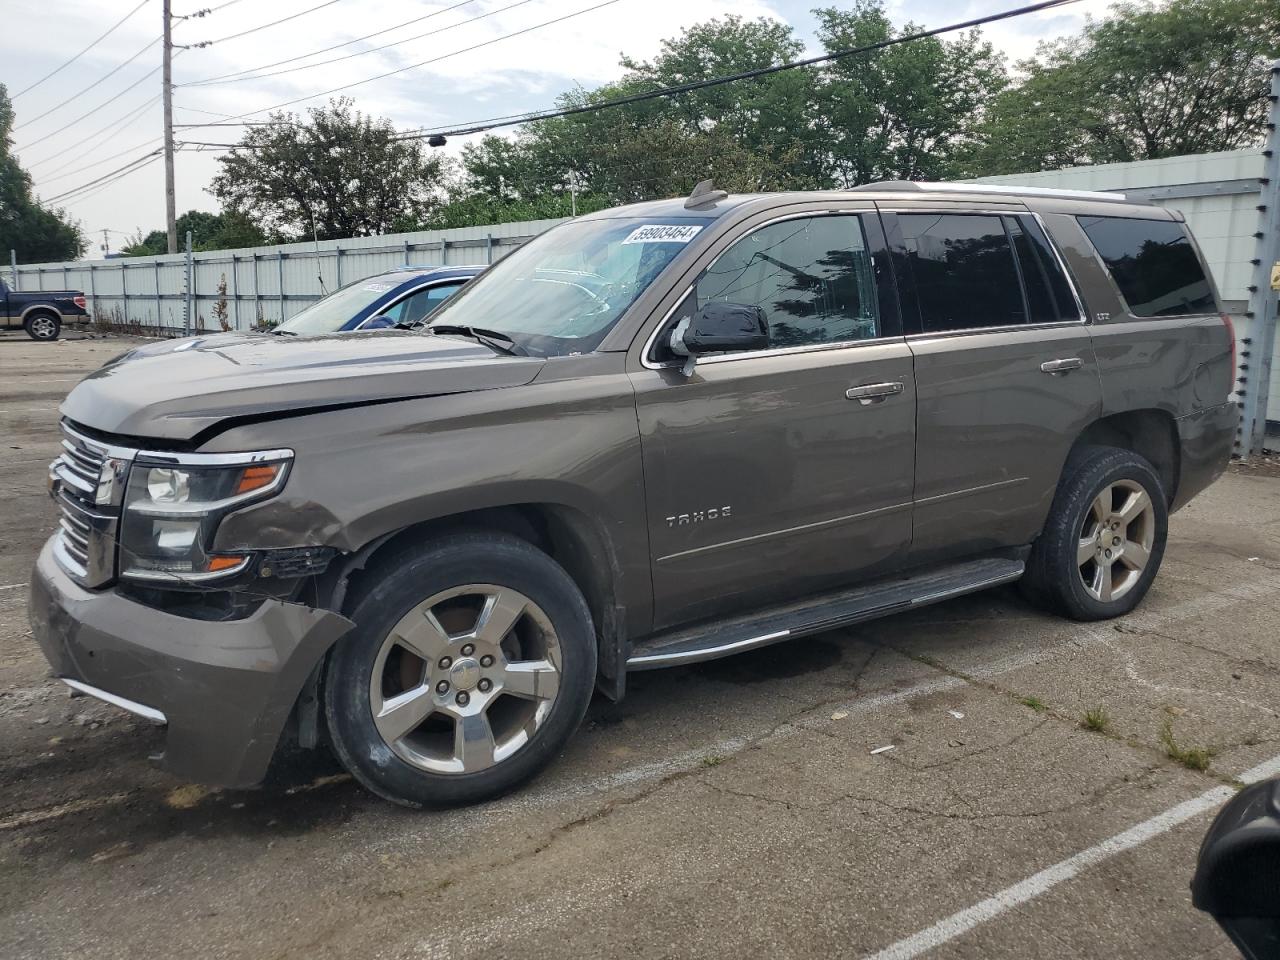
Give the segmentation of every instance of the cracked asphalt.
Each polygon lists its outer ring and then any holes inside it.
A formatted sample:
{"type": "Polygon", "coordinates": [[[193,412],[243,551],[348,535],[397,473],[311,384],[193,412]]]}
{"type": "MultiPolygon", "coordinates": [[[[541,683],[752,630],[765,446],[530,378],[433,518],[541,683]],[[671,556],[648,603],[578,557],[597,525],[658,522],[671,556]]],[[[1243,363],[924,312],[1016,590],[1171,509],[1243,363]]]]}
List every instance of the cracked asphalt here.
{"type": "Polygon", "coordinates": [[[596,702],[563,759],[527,789],[493,804],[433,814],[396,809],[364,793],[323,756],[259,792],[211,792],[154,770],[145,758],[159,743],[155,729],[51,682],[26,626],[26,583],[37,549],[56,522],[43,488],[46,465],[56,452],[56,404],[77,379],[128,344],[94,339],[43,344],[0,334],[0,941],[0,957],[21,958],[611,957],[876,956],[959,958],[1091,957],[1233,958],[1225,937],[1190,905],[1188,884],[1209,811],[1190,816],[1018,898],[1028,878],[1227,783],[1280,754],[1280,468],[1240,465],[1173,519],[1164,567],[1144,605],[1120,621],[1082,626],[1039,614],[1006,588],[711,664],[635,675],[625,703],[596,702]],[[1168,742],[1213,751],[1208,770],[1191,770],[1169,758],[1168,742]],[[947,920],[988,900],[998,906],[968,925],[947,920]],[[1084,712],[1104,707],[1106,729],[1084,729],[1084,712]]]}

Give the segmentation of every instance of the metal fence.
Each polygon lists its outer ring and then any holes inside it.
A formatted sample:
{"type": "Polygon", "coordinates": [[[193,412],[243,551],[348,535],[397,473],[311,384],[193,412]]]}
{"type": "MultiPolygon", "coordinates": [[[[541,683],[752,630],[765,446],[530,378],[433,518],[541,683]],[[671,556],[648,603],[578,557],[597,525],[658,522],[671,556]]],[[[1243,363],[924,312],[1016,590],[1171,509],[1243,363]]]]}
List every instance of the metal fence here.
{"type": "Polygon", "coordinates": [[[75,289],[85,292],[92,318],[117,325],[180,333],[187,328],[185,314],[188,284],[191,290],[190,330],[219,330],[212,307],[225,300],[228,328],[239,330],[286,319],[342,285],[405,265],[474,265],[491,263],[561,220],[539,220],[466,228],[194,253],[189,274],[185,254],[29,265],[11,265],[15,290],[75,289]]]}

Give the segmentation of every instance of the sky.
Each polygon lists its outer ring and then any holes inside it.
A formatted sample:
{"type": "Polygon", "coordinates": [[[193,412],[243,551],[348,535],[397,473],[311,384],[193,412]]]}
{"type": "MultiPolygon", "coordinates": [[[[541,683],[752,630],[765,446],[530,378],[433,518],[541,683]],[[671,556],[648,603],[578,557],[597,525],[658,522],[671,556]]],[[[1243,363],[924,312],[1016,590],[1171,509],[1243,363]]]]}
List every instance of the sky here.
{"type": "MultiPolygon", "coordinates": [[[[621,76],[620,55],[649,60],[686,26],[727,14],[770,17],[790,24],[815,54],[813,6],[843,5],[836,0],[625,0],[573,0],[171,0],[175,17],[214,7],[206,16],[175,21],[174,44],[214,43],[174,52],[175,124],[227,123],[227,118],[265,120],[265,108],[302,99],[286,108],[297,112],[327,102],[326,90],[411,67],[345,91],[367,113],[389,117],[400,129],[445,126],[551,106],[558,94],[577,85],[589,88],[621,76]],[[198,84],[242,71],[287,71],[276,76],[198,84]],[[307,55],[393,26],[377,37],[322,54],[307,55]],[[568,18],[513,37],[509,35],[560,17],[568,18]],[[358,51],[371,51],[332,64],[322,62],[358,51]],[[275,27],[252,29],[300,13],[275,27]]],[[[0,32],[0,78],[15,101],[15,154],[32,175],[38,196],[81,222],[89,241],[86,258],[102,257],[104,243],[116,251],[134,234],[164,227],[163,160],[144,158],[161,145],[161,0],[5,0],[4,30],[0,32]],[[137,11],[89,51],[28,92],[20,93],[90,44],[137,7],[137,11]],[[140,164],[127,175],[62,200],[57,198],[136,161],[140,164]]],[[[1039,41],[1079,31],[1087,15],[1104,16],[1109,0],[1081,0],[1073,5],[991,25],[983,33],[1012,63],[1033,53],[1039,41]]],[[[1026,0],[888,0],[893,20],[934,27],[1015,7],[1026,0]]],[[[218,210],[208,190],[220,150],[186,146],[176,156],[177,210],[218,210]]],[[[186,127],[174,131],[178,142],[232,143],[243,129],[232,126],[186,127]]],[[[445,150],[457,151],[464,141],[455,139],[445,150]]]]}

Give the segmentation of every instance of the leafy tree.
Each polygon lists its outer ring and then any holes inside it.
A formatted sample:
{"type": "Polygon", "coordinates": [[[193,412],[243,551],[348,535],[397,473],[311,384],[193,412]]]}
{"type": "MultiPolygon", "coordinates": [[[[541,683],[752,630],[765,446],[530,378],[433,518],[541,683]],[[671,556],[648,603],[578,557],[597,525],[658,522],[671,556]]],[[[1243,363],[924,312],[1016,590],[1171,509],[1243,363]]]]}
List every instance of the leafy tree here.
{"type": "Polygon", "coordinates": [[[4,85],[0,83],[0,251],[14,250],[20,262],[27,263],[75,259],[83,254],[86,244],[80,225],[68,219],[64,210],[45,209],[33,195],[31,177],[12,155],[11,133],[14,120],[12,105],[4,85]]]}
{"type": "Polygon", "coordinates": [[[1059,168],[1071,165],[1129,161],[1240,148],[1261,141],[1265,129],[1268,63],[1280,55],[1280,4],[1273,0],[1173,0],[1161,6],[1148,1],[1117,3],[1108,19],[1088,22],[1081,35],[1040,45],[1036,57],[1017,65],[1024,78],[995,101],[964,167],[974,175],[1059,168]]]}
{"type": "MultiPolygon", "coordinates": [[[[828,151],[825,180],[844,187],[880,180],[942,179],[955,174],[958,154],[968,145],[969,133],[981,118],[984,104],[1002,91],[1008,82],[1000,57],[975,29],[952,40],[929,37],[835,61],[821,75],[813,124],[828,151]]],[[[819,22],[818,36],[827,52],[865,46],[920,31],[920,26],[909,22],[895,29],[879,0],[856,0],[849,10],[826,8],[814,10],[819,22]]]]}
{"type": "MultiPolygon", "coordinates": [[[[176,224],[180,250],[185,243],[185,235],[189,230],[192,234],[192,248],[197,251],[220,250],[256,246],[271,242],[270,238],[243,214],[235,211],[225,211],[220,214],[191,210],[177,218],[176,224]]],[[[151,256],[167,254],[167,233],[163,230],[153,230],[144,237],[140,233],[121,250],[127,256],[151,256]]]]}
{"type": "Polygon", "coordinates": [[[223,168],[212,180],[211,191],[225,207],[242,212],[271,234],[286,238],[335,238],[378,235],[423,221],[441,204],[448,161],[416,140],[399,140],[389,119],[375,119],[353,109],[350,98],[331,100],[327,108],[312,108],[305,119],[290,113],[272,113],[268,125],[250,128],[235,149],[218,159],[223,168]]]}

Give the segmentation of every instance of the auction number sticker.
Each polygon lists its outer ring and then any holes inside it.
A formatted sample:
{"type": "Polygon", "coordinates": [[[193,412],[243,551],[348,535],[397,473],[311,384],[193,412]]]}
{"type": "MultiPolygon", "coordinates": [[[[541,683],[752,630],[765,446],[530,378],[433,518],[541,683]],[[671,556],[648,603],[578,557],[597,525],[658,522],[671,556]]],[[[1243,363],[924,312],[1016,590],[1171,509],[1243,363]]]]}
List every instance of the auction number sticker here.
{"type": "Polygon", "coordinates": [[[701,231],[702,227],[697,225],[682,226],[654,224],[640,226],[634,230],[623,240],[623,244],[646,243],[686,243],[691,240],[701,231]]]}
{"type": "Polygon", "coordinates": [[[361,289],[368,292],[382,293],[392,289],[394,285],[382,283],[371,283],[366,285],[361,289]]]}

